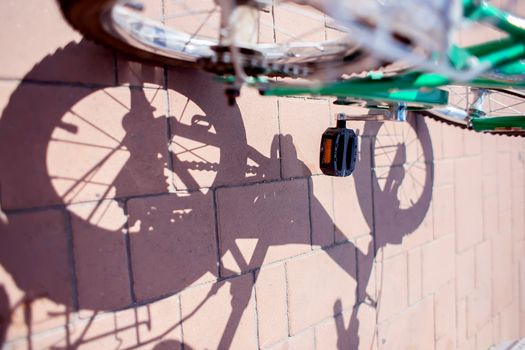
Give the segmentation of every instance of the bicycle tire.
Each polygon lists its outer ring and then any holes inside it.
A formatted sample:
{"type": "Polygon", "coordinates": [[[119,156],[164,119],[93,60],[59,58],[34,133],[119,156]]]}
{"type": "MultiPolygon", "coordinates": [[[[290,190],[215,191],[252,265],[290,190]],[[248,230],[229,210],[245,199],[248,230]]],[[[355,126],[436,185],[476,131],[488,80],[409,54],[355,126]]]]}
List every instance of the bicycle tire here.
{"type": "MultiPolygon", "coordinates": [[[[462,119],[452,116],[455,110],[467,114],[469,101],[468,96],[472,94],[471,87],[465,86],[448,86],[444,88],[451,93],[451,98],[453,101],[443,108],[439,108],[428,110],[423,112],[426,116],[437,121],[466,130],[474,130],[470,127],[468,119],[462,119]],[[459,100],[453,98],[458,97],[457,89],[465,90],[459,100]]],[[[523,109],[525,106],[525,94],[517,91],[502,89],[486,89],[489,93],[490,97],[489,101],[484,104],[487,115],[493,116],[497,116],[498,112],[505,115],[520,115],[525,114],[525,109],[523,114],[519,114],[519,111],[514,108],[515,104],[507,107],[502,101],[508,99],[512,99],[523,102],[516,102],[520,105],[523,104],[523,109]],[[493,108],[492,101],[500,107],[498,108],[493,108]],[[504,113],[511,110],[512,114],[504,113]]],[[[494,135],[518,136],[525,137],[525,130],[497,130],[485,132],[494,135]]]]}
{"type": "MultiPolygon", "coordinates": [[[[161,50],[154,51],[131,43],[108,28],[114,25],[114,17],[107,15],[117,4],[118,0],[58,0],[59,5],[66,20],[86,38],[109,48],[141,61],[157,65],[178,66],[188,66],[200,68],[220,74],[225,72],[224,66],[220,69],[216,66],[210,67],[210,63],[206,64],[199,60],[190,60],[171,57],[161,50]]],[[[334,40],[326,40],[322,43],[332,49],[316,56],[302,58],[292,57],[287,53],[290,57],[289,62],[283,62],[283,64],[312,68],[329,69],[345,67],[344,74],[373,70],[384,65],[370,54],[362,51],[354,45],[341,49],[341,42],[334,40]],[[338,53],[334,51],[336,46],[340,48],[338,53]]],[[[298,77],[306,77],[308,73],[292,74],[292,68],[282,74],[271,73],[265,72],[270,76],[280,75],[298,77]]],[[[252,75],[261,75],[261,70],[252,71],[252,75]]],[[[270,60],[267,64],[275,66],[276,63],[270,60]]],[[[309,76],[315,70],[310,68],[309,76]]],[[[232,73],[231,67],[227,72],[232,73]]]]}

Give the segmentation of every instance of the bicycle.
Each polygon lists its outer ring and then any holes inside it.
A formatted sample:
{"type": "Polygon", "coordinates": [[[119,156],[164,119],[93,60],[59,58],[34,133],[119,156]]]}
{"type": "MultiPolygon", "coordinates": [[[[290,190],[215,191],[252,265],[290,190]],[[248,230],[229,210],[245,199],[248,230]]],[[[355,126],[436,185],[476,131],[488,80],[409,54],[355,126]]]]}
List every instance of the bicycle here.
{"type": "MultiPolygon", "coordinates": [[[[338,126],[324,132],[321,143],[320,164],[325,175],[349,176],[355,168],[357,135],[344,124],[348,120],[384,120],[405,121],[407,112],[416,111],[443,122],[474,131],[525,137],[525,116],[515,107],[525,99],[525,94],[514,90],[525,87],[525,20],[482,0],[445,0],[433,2],[411,1],[400,3],[360,2],[359,6],[342,0],[281,2],[264,0],[238,1],[215,0],[210,10],[200,1],[187,4],[181,0],[170,6],[161,1],[162,13],[155,21],[143,3],[135,1],[100,0],[95,2],[86,0],[60,0],[60,5],[67,20],[88,38],[141,59],[159,64],[195,66],[214,73],[226,84],[225,93],[233,105],[243,83],[253,86],[264,96],[319,95],[336,97],[335,104],[363,106],[370,111],[368,115],[353,117],[342,114],[338,116],[338,126]],[[290,40],[284,40],[275,20],[283,9],[317,21],[334,33],[335,39],[326,37],[304,42],[292,34],[290,40]],[[462,48],[451,39],[450,32],[466,21],[486,23],[504,33],[506,37],[462,48]],[[273,38],[261,40],[264,25],[273,29],[273,38]],[[204,18],[203,22],[185,23],[187,16],[204,18]],[[407,13],[408,5],[419,11],[419,18],[407,13]],[[401,67],[391,63],[400,59],[406,61],[401,67]],[[309,11],[292,3],[307,4],[309,11]],[[194,28],[181,32],[176,27],[194,28]],[[175,15],[166,14],[168,8],[175,11],[175,15]],[[211,22],[215,23],[216,31],[209,28],[211,22]]],[[[314,35],[316,30],[308,30],[303,37],[314,35]]]]}

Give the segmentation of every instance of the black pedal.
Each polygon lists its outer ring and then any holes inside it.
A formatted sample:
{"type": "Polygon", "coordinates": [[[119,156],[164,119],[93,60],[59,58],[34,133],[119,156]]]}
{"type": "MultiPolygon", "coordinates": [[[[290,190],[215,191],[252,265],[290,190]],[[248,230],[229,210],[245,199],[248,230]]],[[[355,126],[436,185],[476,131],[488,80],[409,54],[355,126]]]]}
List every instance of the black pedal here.
{"type": "Polygon", "coordinates": [[[343,120],[338,120],[336,128],[328,128],[322,135],[320,151],[320,168],[325,175],[341,177],[349,176],[354,171],[357,161],[357,147],[358,141],[356,133],[351,129],[346,129],[346,122],[343,120]]]}

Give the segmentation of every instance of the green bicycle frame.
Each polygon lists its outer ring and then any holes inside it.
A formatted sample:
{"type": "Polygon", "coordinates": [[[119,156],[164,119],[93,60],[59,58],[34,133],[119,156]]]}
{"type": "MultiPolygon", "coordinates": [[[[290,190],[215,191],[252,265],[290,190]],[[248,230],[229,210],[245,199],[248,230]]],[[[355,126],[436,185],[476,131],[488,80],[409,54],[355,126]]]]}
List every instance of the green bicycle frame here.
{"type": "MultiPolygon", "coordinates": [[[[463,0],[464,17],[474,21],[486,21],[509,35],[504,39],[491,41],[477,45],[464,48],[452,46],[449,53],[449,58],[453,66],[460,70],[466,67],[469,62],[476,61],[487,68],[484,73],[497,73],[498,78],[479,77],[466,82],[457,82],[439,74],[413,71],[391,77],[384,77],[378,72],[371,73],[365,78],[352,78],[347,80],[330,83],[318,86],[301,86],[271,87],[261,93],[268,96],[315,95],[333,96],[342,101],[361,100],[379,102],[403,102],[411,105],[429,107],[448,104],[448,92],[436,88],[442,86],[452,84],[484,88],[501,88],[506,87],[525,88],[525,80],[521,79],[513,81],[507,78],[525,75],[525,20],[510,14],[482,1],[470,0],[463,0]]],[[[478,131],[493,130],[504,127],[519,127],[525,129],[525,116],[492,117],[471,115],[471,123],[473,128],[478,131]]]]}

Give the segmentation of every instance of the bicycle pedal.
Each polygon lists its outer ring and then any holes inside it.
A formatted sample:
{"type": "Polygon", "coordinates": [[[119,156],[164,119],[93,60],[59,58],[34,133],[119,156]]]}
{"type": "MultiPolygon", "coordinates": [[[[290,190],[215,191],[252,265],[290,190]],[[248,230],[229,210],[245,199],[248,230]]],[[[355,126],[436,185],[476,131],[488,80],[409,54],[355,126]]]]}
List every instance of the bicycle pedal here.
{"type": "Polygon", "coordinates": [[[328,128],[322,135],[320,150],[320,167],[322,172],[326,175],[340,177],[345,177],[351,175],[355,168],[357,161],[357,145],[358,143],[357,136],[353,129],[346,128],[346,122],[343,120],[338,120],[336,128],[328,128]]]}

